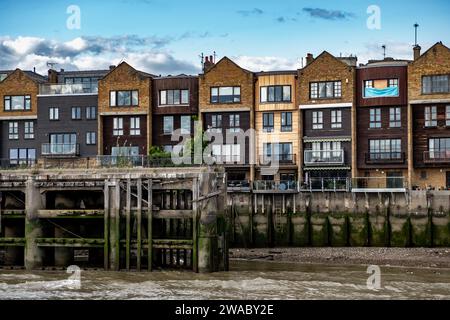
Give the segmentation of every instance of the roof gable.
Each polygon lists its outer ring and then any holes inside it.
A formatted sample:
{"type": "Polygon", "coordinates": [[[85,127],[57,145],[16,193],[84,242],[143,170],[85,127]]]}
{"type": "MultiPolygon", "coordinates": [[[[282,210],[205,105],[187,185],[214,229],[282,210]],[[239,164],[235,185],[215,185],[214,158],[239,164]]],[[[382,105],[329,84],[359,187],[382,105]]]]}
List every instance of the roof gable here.
{"type": "Polygon", "coordinates": [[[22,70],[18,68],[8,74],[6,78],[0,83],[3,84],[7,84],[8,81],[15,78],[16,77],[24,77],[33,82],[36,84],[44,83],[47,81],[46,80],[43,76],[29,72],[22,71],[22,70]]]}
{"type": "Polygon", "coordinates": [[[421,62],[424,58],[429,57],[432,53],[437,52],[440,50],[447,51],[447,52],[450,56],[450,49],[441,42],[438,42],[435,44],[422,54],[421,55],[417,60],[411,62],[411,65],[415,65],[416,63],[421,62]]]}
{"type": "Polygon", "coordinates": [[[154,76],[153,75],[137,70],[127,63],[128,62],[122,61],[119,65],[108,72],[102,79],[103,80],[104,80],[118,72],[123,69],[128,70],[129,73],[136,76],[140,78],[140,80],[144,80],[147,78],[151,78],[154,76]]]}
{"type": "Polygon", "coordinates": [[[324,59],[327,58],[331,58],[335,61],[341,64],[346,67],[351,67],[341,59],[336,58],[335,56],[326,51],[323,51],[320,55],[315,58],[312,62],[307,65],[302,69],[300,70],[305,70],[316,64],[320,62],[324,59]]]}
{"type": "Polygon", "coordinates": [[[229,63],[246,73],[252,73],[250,74],[254,73],[250,71],[241,67],[236,63],[232,60],[226,56],[225,56],[221,59],[208,70],[203,74],[206,74],[210,72],[219,66],[220,66],[225,63],[229,63]]]}

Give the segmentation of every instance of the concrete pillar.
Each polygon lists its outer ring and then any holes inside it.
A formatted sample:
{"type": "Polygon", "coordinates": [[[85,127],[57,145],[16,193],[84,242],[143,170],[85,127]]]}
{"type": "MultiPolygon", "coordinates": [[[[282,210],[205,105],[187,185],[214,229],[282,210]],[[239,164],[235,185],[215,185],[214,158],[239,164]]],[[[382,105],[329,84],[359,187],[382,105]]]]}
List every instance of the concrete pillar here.
{"type": "Polygon", "coordinates": [[[26,200],[25,237],[26,241],[25,250],[25,266],[28,271],[37,268],[42,267],[44,258],[44,250],[37,246],[35,239],[43,236],[43,229],[42,224],[38,216],[38,210],[43,209],[43,202],[38,188],[34,186],[35,179],[31,176],[26,182],[26,200]]]}
{"type": "Polygon", "coordinates": [[[114,179],[111,184],[112,188],[109,188],[110,207],[109,218],[110,216],[109,231],[109,245],[110,249],[109,262],[109,267],[111,270],[118,271],[120,267],[120,202],[120,185],[118,179],[114,179]]]}

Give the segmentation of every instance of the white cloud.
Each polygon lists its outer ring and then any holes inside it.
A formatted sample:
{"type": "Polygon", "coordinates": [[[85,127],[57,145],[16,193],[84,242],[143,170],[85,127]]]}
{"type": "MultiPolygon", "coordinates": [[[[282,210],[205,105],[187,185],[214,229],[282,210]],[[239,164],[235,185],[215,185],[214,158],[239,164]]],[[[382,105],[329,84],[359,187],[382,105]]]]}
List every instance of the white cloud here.
{"type": "Polygon", "coordinates": [[[32,37],[23,37],[19,36],[19,37],[15,39],[11,39],[7,36],[3,41],[2,45],[11,50],[15,53],[19,55],[22,55],[30,53],[39,45],[44,42],[45,42],[45,39],[32,37]]]}
{"type": "Polygon", "coordinates": [[[241,67],[255,72],[264,71],[289,70],[295,70],[301,67],[300,60],[293,60],[285,58],[280,57],[266,56],[239,56],[233,57],[233,61],[235,61],[241,67]]]}

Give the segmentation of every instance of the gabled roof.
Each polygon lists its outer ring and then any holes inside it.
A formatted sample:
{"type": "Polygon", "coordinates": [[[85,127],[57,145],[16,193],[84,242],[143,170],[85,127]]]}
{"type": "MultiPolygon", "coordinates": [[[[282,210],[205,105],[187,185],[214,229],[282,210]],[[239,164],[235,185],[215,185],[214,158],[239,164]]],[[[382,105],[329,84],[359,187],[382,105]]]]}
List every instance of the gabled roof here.
{"type": "Polygon", "coordinates": [[[435,48],[439,46],[440,46],[450,51],[450,48],[449,48],[442,43],[442,41],[436,43],[432,46],[426,51],[422,54],[420,56],[417,60],[411,62],[411,64],[414,64],[419,61],[431,51],[435,48]]]}
{"type": "Polygon", "coordinates": [[[325,56],[329,56],[332,58],[348,67],[352,67],[352,66],[356,67],[356,62],[357,58],[355,57],[336,57],[328,52],[327,51],[323,51],[322,53],[315,58],[314,59],[312,62],[307,65],[302,69],[299,70],[304,70],[308,68],[316,63],[316,61],[320,60],[321,58],[325,56]],[[354,60],[354,64],[353,62],[354,60]]]}
{"type": "Polygon", "coordinates": [[[3,82],[13,75],[19,72],[24,74],[25,75],[31,80],[37,83],[45,83],[47,82],[47,78],[33,71],[24,71],[18,68],[13,71],[6,71],[3,73],[8,73],[7,77],[1,82],[3,82]]]}
{"type": "Polygon", "coordinates": [[[253,74],[254,73],[250,71],[241,67],[236,63],[232,60],[226,56],[225,56],[221,59],[205,72],[204,73],[204,74],[208,73],[224,61],[228,61],[230,62],[238,68],[244,71],[244,72],[253,74]]]}
{"type": "Polygon", "coordinates": [[[109,71],[102,79],[104,79],[106,78],[118,68],[122,66],[122,65],[126,65],[127,66],[133,70],[140,76],[143,78],[154,78],[158,76],[152,74],[141,71],[134,68],[126,62],[124,61],[117,66],[109,71]]]}

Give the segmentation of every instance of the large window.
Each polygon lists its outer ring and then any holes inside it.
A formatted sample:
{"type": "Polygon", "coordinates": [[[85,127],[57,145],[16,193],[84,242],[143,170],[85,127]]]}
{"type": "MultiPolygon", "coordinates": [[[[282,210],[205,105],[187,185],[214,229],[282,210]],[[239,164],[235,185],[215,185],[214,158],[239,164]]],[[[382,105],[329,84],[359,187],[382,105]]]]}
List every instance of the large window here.
{"type": "Polygon", "coordinates": [[[437,108],[436,106],[432,106],[430,107],[425,107],[424,111],[425,113],[425,127],[436,127],[437,125],[437,108]]]}
{"type": "Polygon", "coordinates": [[[123,118],[114,118],[113,121],[113,136],[120,136],[124,135],[123,124],[123,118]]]}
{"type": "Polygon", "coordinates": [[[184,134],[191,134],[191,116],[181,116],[180,119],[180,125],[181,133],[184,134]]]}
{"type": "Polygon", "coordinates": [[[36,158],[36,150],[34,149],[18,148],[16,149],[10,149],[9,152],[10,164],[15,165],[28,164],[32,164],[35,162],[36,158]]]}
{"type": "Polygon", "coordinates": [[[310,98],[313,99],[326,99],[341,98],[342,94],[342,86],[341,81],[335,81],[331,82],[314,82],[310,83],[310,98]]]}
{"type": "Polygon", "coordinates": [[[447,105],[446,108],[446,126],[450,126],[450,105],[447,105]]]}
{"type": "Polygon", "coordinates": [[[174,117],[172,116],[164,116],[163,121],[163,133],[167,135],[168,134],[172,134],[174,129],[174,117]]]}
{"type": "Polygon", "coordinates": [[[212,115],[211,118],[211,131],[214,132],[220,132],[222,128],[222,115],[212,115]]]}
{"type": "Polygon", "coordinates": [[[212,87],[211,90],[211,103],[240,103],[241,99],[241,96],[240,87],[235,86],[237,87],[212,87]]]}
{"type": "Polygon", "coordinates": [[[292,143],[264,143],[263,147],[264,153],[265,163],[266,163],[271,160],[284,161],[289,162],[293,161],[292,147],[292,143]]]}
{"type": "Polygon", "coordinates": [[[66,77],[64,81],[65,81],[66,84],[73,84],[82,85],[83,91],[83,92],[88,93],[93,93],[98,92],[98,78],[96,77],[66,77]]]}
{"type": "Polygon", "coordinates": [[[30,95],[27,95],[23,96],[4,96],[4,110],[6,111],[27,110],[31,110],[31,97],[30,95]]]}
{"type": "Polygon", "coordinates": [[[32,121],[26,121],[24,124],[24,139],[34,139],[34,122],[32,121]]]}
{"type": "Polygon", "coordinates": [[[429,139],[429,155],[430,159],[436,159],[434,158],[443,159],[449,159],[450,157],[450,138],[431,138],[433,139],[429,139]]]}
{"type": "Polygon", "coordinates": [[[381,128],[381,109],[379,108],[373,108],[375,109],[370,109],[370,122],[369,127],[372,128],[381,128]]]}
{"type": "Polygon", "coordinates": [[[311,148],[312,146],[312,159],[311,157],[312,162],[329,162],[331,163],[338,162],[342,159],[343,155],[342,146],[340,141],[333,142],[313,142],[311,148]]]}
{"type": "Polygon", "coordinates": [[[292,112],[282,112],[281,115],[281,132],[291,132],[292,130],[292,112]]]}
{"type": "Polygon", "coordinates": [[[114,107],[117,106],[121,107],[122,106],[138,106],[139,104],[139,97],[138,99],[139,94],[137,90],[133,90],[129,91],[111,91],[110,94],[110,106],[114,107]]]}
{"type": "Polygon", "coordinates": [[[422,93],[426,94],[437,93],[446,93],[450,92],[450,75],[437,75],[435,76],[423,76],[422,79],[422,93]]]}
{"type": "Polygon", "coordinates": [[[18,122],[9,122],[8,132],[8,136],[9,140],[17,140],[19,137],[19,129],[18,122]]]}
{"type": "Polygon", "coordinates": [[[239,132],[240,130],[240,115],[238,114],[230,114],[229,117],[229,127],[230,132],[239,132]]]}
{"type": "Polygon", "coordinates": [[[81,107],[72,107],[71,110],[71,116],[72,120],[81,120],[81,107]]]}
{"type": "Polygon", "coordinates": [[[266,132],[273,132],[274,130],[274,114],[272,113],[263,113],[263,131],[266,132]]]}
{"type": "Polygon", "coordinates": [[[139,135],[141,134],[140,125],[140,118],[138,117],[131,117],[130,120],[130,135],[139,135]]]}
{"type": "Polygon", "coordinates": [[[272,102],[291,102],[291,86],[287,85],[288,86],[265,86],[260,88],[260,99],[261,103],[272,102]]]}
{"type": "Polygon", "coordinates": [[[73,133],[59,133],[57,134],[50,134],[50,145],[43,149],[43,153],[51,154],[64,155],[74,155],[78,153],[77,134],[73,133]]]}
{"type": "Polygon", "coordinates": [[[241,159],[241,146],[238,144],[227,144],[225,145],[212,145],[212,154],[218,163],[227,163],[239,162],[241,159]]]}
{"type": "Polygon", "coordinates": [[[392,128],[397,128],[401,127],[401,108],[399,107],[394,107],[389,109],[390,115],[390,119],[389,126],[392,128]]]}
{"type": "Polygon", "coordinates": [[[323,129],[323,112],[321,111],[316,111],[312,112],[312,129],[323,129]]]}
{"type": "Polygon", "coordinates": [[[380,139],[378,140],[369,140],[369,152],[370,160],[380,160],[387,159],[385,160],[394,159],[402,159],[401,144],[401,139],[380,139]]]}
{"type": "Polygon", "coordinates": [[[185,104],[185,105],[189,104],[189,90],[182,90],[176,89],[178,90],[161,90],[159,99],[160,105],[176,105],[185,104]]]}
{"type": "Polygon", "coordinates": [[[335,129],[342,128],[342,110],[331,110],[331,128],[335,129]]]}
{"type": "Polygon", "coordinates": [[[86,135],[86,145],[95,145],[96,143],[96,132],[87,132],[86,135]]]}
{"type": "Polygon", "coordinates": [[[86,119],[91,120],[95,120],[97,116],[97,107],[93,106],[91,107],[86,107],[86,119]]]}
{"type": "Polygon", "coordinates": [[[54,121],[59,120],[59,107],[50,107],[49,110],[49,120],[50,120],[54,121]]]}

